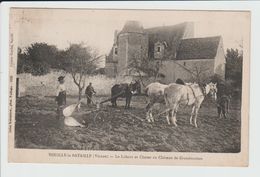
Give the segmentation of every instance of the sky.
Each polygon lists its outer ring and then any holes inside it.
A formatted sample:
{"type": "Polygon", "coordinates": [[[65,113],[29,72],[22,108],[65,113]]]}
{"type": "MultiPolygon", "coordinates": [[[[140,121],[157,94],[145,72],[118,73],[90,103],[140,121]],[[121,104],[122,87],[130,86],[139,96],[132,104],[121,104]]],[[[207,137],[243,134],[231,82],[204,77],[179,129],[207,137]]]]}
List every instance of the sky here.
{"type": "Polygon", "coordinates": [[[82,42],[98,50],[100,54],[107,55],[112,47],[115,30],[121,30],[127,20],[137,20],[146,28],[172,25],[188,21],[194,23],[194,37],[205,37],[222,35],[223,39],[224,48],[238,48],[244,41],[249,39],[249,35],[250,17],[249,13],[244,12],[204,11],[170,11],[164,10],[160,11],[144,10],[114,10],[68,9],[20,9],[16,11],[19,23],[18,40],[18,46],[24,48],[35,42],[45,42],[49,44],[55,45],[60,49],[64,49],[68,47],[70,43],[78,43],[82,42]]]}

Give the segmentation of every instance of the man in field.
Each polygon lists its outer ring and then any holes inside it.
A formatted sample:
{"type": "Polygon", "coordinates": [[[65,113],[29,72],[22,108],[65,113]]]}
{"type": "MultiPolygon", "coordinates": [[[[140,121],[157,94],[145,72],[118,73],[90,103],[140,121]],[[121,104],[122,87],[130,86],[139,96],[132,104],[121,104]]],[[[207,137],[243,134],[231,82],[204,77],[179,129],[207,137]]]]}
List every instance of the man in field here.
{"type": "Polygon", "coordinates": [[[95,93],[96,95],[96,93],[93,87],[91,82],[90,82],[85,91],[85,92],[87,99],[87,104],[90,105],[93,101],[92,102],[92,97],[95,93]]]}
{"type": "Polygon", "coordinates": [[[227,118],[227,114],[229,110],[229,106],[231,97],[230,93],[230,89],[227,88],[226,84],[222,82],[218,82],[217,87],[217,103],[218,117],[220,118],[222,117],[227,118]]]}
{"type": "Polygon", "coordinates": [[[223,115],[224,118],[227,118],[227,114],[229,110],[230,98],[230,96],[224,95],[223,94],[220,98],[218,98],[217,102],[218,116],[220,119],[223,115]]]}
{"type": "Polygon", "coordinates": [[[60,76],[59,78],[58,76],[58,80],[59,84],[56,91],[56,95],[55,100],[57,104],[57,119],[59,119],[62,115],[62,111],[64,107],[66,104],[66,88],[64,82],[65,82],[64,80],[64,76],[60,76]]]}

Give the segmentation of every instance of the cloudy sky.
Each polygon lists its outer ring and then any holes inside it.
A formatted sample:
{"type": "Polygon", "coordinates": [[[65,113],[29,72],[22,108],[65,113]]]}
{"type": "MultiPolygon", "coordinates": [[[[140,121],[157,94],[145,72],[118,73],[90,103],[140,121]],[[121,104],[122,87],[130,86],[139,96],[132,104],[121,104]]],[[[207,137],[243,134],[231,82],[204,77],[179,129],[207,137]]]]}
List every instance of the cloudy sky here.
{"type": "Polygon", "coordinates": [[[76,43],[83,42],[99,50],[100,54],[108,54],[113,42],[113,36],[116,29],[121,30],[124,24],[128,20],[137,20],[141,22],[145,28],[167,25],[172,25],[188,21],[194,22],[195,37],[203,37],[221,35],[223,38],[224,48],[237,48],[244,40],[249,38],[248,26],[250,17],[248,13],[234,12],[224,12],[216,11],[212,12],[202,11],[165,11],[117,10],[86,10],[52,9],[19,9],[18,15],[20,19],[18,37],[19,35],[18,45],[22,48],[26,47],[32,43],[37,42],[46,42],[55,45],[61,49],[68,47],[70,43],[76,43]]]}

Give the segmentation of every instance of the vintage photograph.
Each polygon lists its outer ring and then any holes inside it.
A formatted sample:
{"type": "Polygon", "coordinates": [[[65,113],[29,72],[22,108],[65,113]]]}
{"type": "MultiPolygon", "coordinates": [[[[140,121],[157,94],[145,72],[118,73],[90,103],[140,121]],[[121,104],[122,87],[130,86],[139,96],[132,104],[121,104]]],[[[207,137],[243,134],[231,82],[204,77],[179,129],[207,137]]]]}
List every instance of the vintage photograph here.
{"type": "MultiPolygon", "coordinates": [[[[224,160],[230,156],[241,161],[241,165],[246,165],[248,154],[248,103],[248,75],[250,32],[250,11],[185,11],[163,10],[75,9],[14,8],[10,9],[10,69],[10,92],[9,151],[12,161],[26,162],[28,157],[22,156],[24,151],[33,152],[40,150],[54,150],[60,152],[95,152],[128,153],[128,156],[121,156],[121,162],[133,152],[144,153],[142,160],[146,158],[145,153],[154,154],[161,153],[161,159],[165,160],[173,154],[201,154],[203,162],[203,154],[212,155],[222,155],[224,160]]],[[[232,166],[232,160],[222,164],[232,166]]],[[[168,159],[167,164],[177,163],[168,159]]],[[[116,158],[113,154],[109,158],[116,158]]]]}

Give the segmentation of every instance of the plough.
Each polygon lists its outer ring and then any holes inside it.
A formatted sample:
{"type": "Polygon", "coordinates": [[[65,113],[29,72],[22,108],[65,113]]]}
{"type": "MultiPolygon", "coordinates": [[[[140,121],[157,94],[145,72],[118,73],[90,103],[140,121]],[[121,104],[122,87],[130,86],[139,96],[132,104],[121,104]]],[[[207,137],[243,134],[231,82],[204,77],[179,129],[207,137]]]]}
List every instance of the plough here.
{"type": "MultiPolygon", "coordinates": [[[[69,126],[75,126],[86,127],[82,124],[78,122],[74,122],[77,121],[72,117],[71,116],[76,109],[79,110],[83,101],[83,99],[82,99],[76,103],[66,107],[63,111],[63,115],[65,116],[65,120],[71,119],[74,125],[69,125],[67,124],[69,126]]],[[[102,104],[112,100],[113,99],[123,94],[125,92],[121,92],[112,97],[107,99],[100,102],[95,102],[87,95],[86,95],[91,101],[95,106],[96,104],[96,109],[83,112],[86,114],[94,113],[95,112],[99,112],[94,116],[94,120],[95,120],[98,114],[102,112],[101,107],[102,104]]],[[[124,113],[126,114],[136,118],[137,119],[141,121],[143,121],[143,119],[131,113],[124,113]]],[[[66,125],[66,121],[65,122],[66,125]]]]}
{"type": "Polygon", "coordinates": [[[102,105],[104,103],[108,102],[117,97],[123,94],[125,92],[123,91],[119,93],[112,97],[107,99],[100,102],[95,102],[91,99],[93,98],[91,98],[87,95],[86,95],[91,101],[94,105],[96,105],[97,110],[100,109],[100,105],[102,105]]]}

